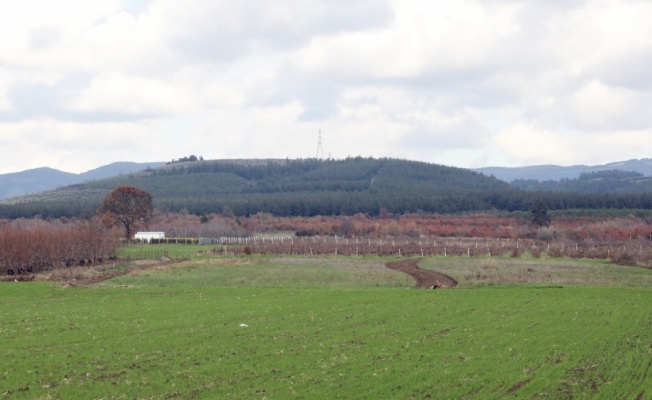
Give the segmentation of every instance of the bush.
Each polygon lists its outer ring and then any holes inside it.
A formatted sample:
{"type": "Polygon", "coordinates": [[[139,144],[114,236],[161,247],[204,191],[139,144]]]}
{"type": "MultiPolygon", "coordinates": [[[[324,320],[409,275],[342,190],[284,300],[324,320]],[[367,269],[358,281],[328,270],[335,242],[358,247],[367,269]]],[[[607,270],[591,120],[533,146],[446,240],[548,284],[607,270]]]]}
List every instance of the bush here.
{"type": "Polygon", "coordinates": [[[91,221],[74,224],[67,224],[51,223],[39,220],[17,220],[0,228],[0,273],[8,273],[10,268],[21,274],[19,271],[36,272],[50,270],[66,266],[83,265],[99,262],[116,254],[119,242],[91,221]]]}
{"type": "Polygon", "coordinates": [[[630,266],[636,266],[637,262],[635,256],[627,251],[624,251],[612,258],[612,262],[619,265],[630,266]]]}
{"type": "Polygon", "coordinates": [[[315,230],[313,229],[302,229],[295,232],[295,236],[300,237],[308,237],[315,236],[319,233],[315,230]]]}

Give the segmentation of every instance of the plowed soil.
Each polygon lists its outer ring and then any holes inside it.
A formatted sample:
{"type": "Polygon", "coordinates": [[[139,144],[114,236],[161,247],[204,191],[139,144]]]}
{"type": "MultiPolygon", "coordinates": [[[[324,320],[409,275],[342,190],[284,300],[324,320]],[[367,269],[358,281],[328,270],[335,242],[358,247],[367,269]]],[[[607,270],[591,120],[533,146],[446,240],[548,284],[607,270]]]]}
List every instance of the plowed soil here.
{"type": "Polygon", "coordinates": [[[392,262],[386,264],[387,268],[408,274],[416,280],[416,288],[428,289],[447,288],[452,288],[457,286],[457,281],[450,277],[440,273],[419,268],[417,259],[408,259],[400,261],[392,262]]]}

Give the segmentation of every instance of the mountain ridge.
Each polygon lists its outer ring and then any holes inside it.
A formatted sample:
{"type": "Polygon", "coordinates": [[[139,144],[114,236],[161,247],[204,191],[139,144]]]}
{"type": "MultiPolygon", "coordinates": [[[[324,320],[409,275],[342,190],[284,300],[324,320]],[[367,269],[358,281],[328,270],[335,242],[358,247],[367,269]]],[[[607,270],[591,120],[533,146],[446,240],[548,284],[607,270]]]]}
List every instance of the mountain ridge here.
{"type": "Polygon", "coordinates": [[[4,174],[0,174],[0,200],[27,195],[85,182],[91,180],[102,179],[118,175],[136,172],[165,165],[164,162],[145,163],[131,162],[114,162],[79,174],[67,172],[48,167],[42,167],[16,172],[4,174]]]}
{"type": "MultiPolygon", "coordinates": [[[[53,190],[59,187],[81,183],[87,181],[108,178],[118,175],[138,172],[151,168],[157,168],[168,165],[172,168],[184,163],[154,162],[139,162],[119,161],[95,168],[82,173],[71,173],[48,167],[40,167],[17,172],[0,174],[0,200],[27,195],[43,191],[53,190]]],[[[647,177],[652,176],[652,159],[648,158],[634,159],[598,165],[582,165],[562,166],[551,164],[547,164],[516,167],[507,167],[493,166],[468,169],[489,176],[493,176],[498,179],[507,182],[512,182],[518,180],[559,181],[563,179],[576,179],[583,173],[597,172],[608,170],[632,171],[640,173],[647,177]]],[[[250,159],[242,159],[241,162],[250,162],[250,159]]],[[[234,158],[233,163],[238,161],[234,158]]]]}
{"type": "Polygon", "coordinates": [[[600,165],[583,165],[561,166],[551,164],[516,167],[487,167],[475,168],[471,170],[487,175],[495,177],[506,182],[511,182],[519,180],[558,181],[564,179],[572,179],[579,178],[582,173],[587,173],[604,171],[609,170],[631,171],[640,173],[646,176],[652,176],[652,159],[648,158],[634,159],[614,162],[600,165]]]}

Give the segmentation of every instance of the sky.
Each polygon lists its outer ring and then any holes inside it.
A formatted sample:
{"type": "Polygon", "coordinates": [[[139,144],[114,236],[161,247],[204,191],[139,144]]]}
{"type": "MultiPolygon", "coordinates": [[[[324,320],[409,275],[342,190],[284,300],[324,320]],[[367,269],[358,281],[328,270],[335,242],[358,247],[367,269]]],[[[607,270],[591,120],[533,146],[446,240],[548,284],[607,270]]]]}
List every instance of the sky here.
{"type": "Polygon", "coordinates": [[[317,0],[57,0],[8,0],[0,2],[0,151],[0,174],[47,166],[76,174],[117,161],[156,162],[194,155],[209,159],[256,158],[316,158],[320,132],[324,157],[339,159],[349,157],[392,157],[460,167],[599,164],[652,156],[652,2],[648,0],[317,0]]]}

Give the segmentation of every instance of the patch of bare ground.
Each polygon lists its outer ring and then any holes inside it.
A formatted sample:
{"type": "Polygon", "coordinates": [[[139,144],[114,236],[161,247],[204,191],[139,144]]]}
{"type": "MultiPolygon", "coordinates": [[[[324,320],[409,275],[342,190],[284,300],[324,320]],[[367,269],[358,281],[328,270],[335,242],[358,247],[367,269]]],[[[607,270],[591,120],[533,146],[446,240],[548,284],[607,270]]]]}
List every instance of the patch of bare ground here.
{"type": "Polygon", "coordinates": [[[0,282],[12,282],[12,281],[16,282],[29,281],[33,281],[34,279],[34,275],[19,275],[17,276],[5,276],[0,278],[0,282]]]}
{"type": "Polygon", "coordinates": [[[510,395],[514,393],[529,382],[529,380],[526,380],[518,382],[511,387],[507,392],[508,395],[510,395]]]}
{"type": "Polygon", "coordinates": [[[77,286],[84,286],[96,284],[116,277],[150,268],[173,264],[190,260],[187,258],[172,259],[164,258],[161,260],[143,260],[134,263],[134,265],[119,271],[115,271],[98,276],[87,279],[76,281],[77,286]]]}
{"type": "Polygon", "coordinates": [[[99,283],[116,277],[121,276],[151,268],[160,267],[190,260],[186,258],[172,259],[166,258],[159,260],[141,260],[133,262],[124,269],[104,271],[100,268],[76,267],[58,268],[50,272],[24,275],[13,277],[2,277],[0,281],[47,281],[62,282],[61,287],[82,286],[87,286],[99,283]]]}
{"type": "Polygon", "coordinates": [[[416,288],[428,289],[447,288],[452,288],[457,286],[457,281],[446,275],[436,272],[422,269],[418,267],[419,260],[415,259],[407,259],[399,261],[386,263],[386,267],[390,269],[405,273],[413,277],[416,281],[416,288]]]}

